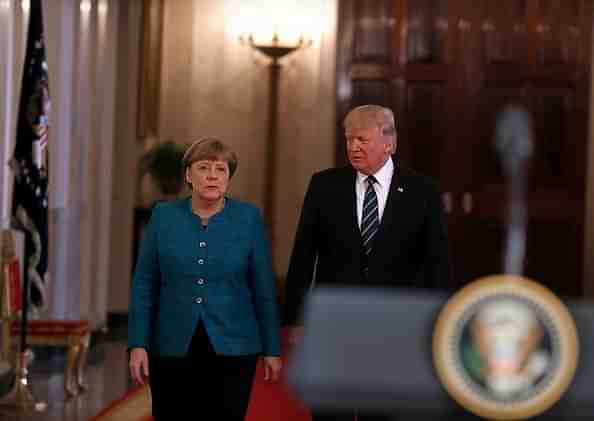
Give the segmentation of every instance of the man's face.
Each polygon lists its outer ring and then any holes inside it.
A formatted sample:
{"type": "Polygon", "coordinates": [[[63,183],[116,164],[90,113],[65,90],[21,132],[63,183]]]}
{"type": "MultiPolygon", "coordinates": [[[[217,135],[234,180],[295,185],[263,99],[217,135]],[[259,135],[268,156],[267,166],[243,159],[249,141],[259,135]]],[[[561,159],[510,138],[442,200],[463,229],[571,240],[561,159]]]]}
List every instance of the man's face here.
{"type": "Polygon", "coordinates": [[[393,151],[392,137],[382,134],[381,128],[376,125],[364,125],[366,126],[347,127],[345,130],[347,153],[348,158],[352,166],[358,171],[367,175],[371,175],[375,173],[382,167],[393,151]]]}

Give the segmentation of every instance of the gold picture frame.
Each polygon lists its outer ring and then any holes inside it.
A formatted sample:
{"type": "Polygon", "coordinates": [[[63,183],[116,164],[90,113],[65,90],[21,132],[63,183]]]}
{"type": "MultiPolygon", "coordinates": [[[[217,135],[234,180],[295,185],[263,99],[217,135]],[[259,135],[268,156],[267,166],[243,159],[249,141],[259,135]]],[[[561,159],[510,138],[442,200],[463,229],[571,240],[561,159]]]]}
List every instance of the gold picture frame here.
{"type": "Polygon", "coordinates": [[[493,275],[479,279],[465,287],[450,299],[439,314],[433,335],[433,362],[440,381],[452,398],[468,411],[485,418],[495,420],[517,420],[526,419],[544,412],[557,402],[570,385],[577,367],[579,348],[576,326],[568,310],[558,297],[541,284],[524,277],[512,275],[493,275]]]}

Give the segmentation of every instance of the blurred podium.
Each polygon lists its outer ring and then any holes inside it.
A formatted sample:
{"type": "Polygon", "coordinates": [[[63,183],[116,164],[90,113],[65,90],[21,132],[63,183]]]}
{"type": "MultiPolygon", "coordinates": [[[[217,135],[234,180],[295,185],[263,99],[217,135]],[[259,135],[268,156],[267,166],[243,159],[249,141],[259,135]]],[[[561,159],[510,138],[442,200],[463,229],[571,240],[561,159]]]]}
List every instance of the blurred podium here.
{"type": "MultiPolygon", "coordinates": [[[[300,399],[313,408],[331,410],[358,408],[360,412],[413,415],[419,419],[467,419],[464,410],[451,399],[438,378],[433,365],[432,342],[436,318],[450,297],[444,294],[417,291],[332,288],[317,288],[308,299],[304,318],[305,330],[303,339],[294,350],[289,368],[288,381],[300,399]]],[[[558,402],[537,420],[594,419],[594,303],[572,301],[566,303],[577,326],[580,346],[577,372],[568,390],[558,402]]]]}

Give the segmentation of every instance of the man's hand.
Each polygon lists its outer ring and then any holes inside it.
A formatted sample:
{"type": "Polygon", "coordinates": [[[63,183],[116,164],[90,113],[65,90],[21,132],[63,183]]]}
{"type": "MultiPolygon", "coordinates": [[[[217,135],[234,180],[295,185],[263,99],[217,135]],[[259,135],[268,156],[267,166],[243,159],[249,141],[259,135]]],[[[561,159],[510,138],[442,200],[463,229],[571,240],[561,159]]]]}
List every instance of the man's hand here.
{"type": "Polygon", "coordinates": [[[138,384],[143,385],[148,382],[149,374],[149,365],[148,354],[144,348],[132,348],[130,355],[129,368],[132,379],[138,384]]]}
{"type": "Polygon", "coordinates": [[[263,358],[264,367],[265,373],[265,382],[277,382],[280,376],[280,372],[282,367],[282,361],[280,357],[274,357],[268,356],[263,358]]]}

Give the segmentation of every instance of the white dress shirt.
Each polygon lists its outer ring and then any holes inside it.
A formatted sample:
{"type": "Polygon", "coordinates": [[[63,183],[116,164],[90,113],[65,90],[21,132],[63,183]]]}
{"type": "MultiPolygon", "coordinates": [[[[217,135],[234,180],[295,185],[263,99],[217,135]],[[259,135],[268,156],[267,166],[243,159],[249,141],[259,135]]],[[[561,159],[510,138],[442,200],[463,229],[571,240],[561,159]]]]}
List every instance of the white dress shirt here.
{"type": "MultiPolygon", "coordinates": [[[[373,186],[377,196],[378,202],[378,207],[379,221],[381,222],[390,189],[390,187],[394,172],[394,165],[392,160],[390,157],[381,169],[374,174],[373,175],[377,181],[373,186]]],[[[368,184],[366,180],[368,176],[360,172],[357,172],[356,184],[357,208],[357,216],[359,229],[361,225],[364,197],[368,184]]]]}

